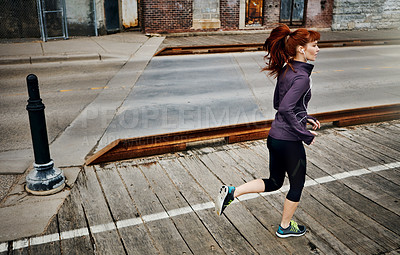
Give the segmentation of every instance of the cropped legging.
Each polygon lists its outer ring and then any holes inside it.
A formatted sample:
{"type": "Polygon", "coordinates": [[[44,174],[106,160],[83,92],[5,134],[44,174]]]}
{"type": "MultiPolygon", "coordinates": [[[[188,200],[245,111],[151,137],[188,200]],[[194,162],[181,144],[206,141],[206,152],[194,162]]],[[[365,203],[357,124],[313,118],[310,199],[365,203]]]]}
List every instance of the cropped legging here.
{"type": "Polygon", "coordinates": [[[286,172],[288,175],[290,184],[290,188],[286,198],[291,201],[295,202],[299,202],[305,181],[306,169],[306,155],[302,141],[288,141],[275,139],[269,136],[267,140],[267,146],[269,150],[270,158],[270,175],[269,179],[263,179],[265,186],[265,192],[275,191],[282,187],[286,172]]]}

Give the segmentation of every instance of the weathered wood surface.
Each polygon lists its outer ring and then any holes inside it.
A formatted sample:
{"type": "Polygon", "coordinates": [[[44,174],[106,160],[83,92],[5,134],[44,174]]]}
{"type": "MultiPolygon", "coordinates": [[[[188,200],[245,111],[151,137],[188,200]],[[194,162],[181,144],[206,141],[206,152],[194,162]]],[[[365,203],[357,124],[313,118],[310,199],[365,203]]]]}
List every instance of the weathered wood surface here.
{"type": "Polygon", "coordinates": [[[243,196],[227,208],[223,216],[216,216],[212,203],[222,184],[239,185],[254,179],[268,177],[269,158],[265,140],[207,147],[197,147],[188,151],[88,167],[80,175],[76,185],[44,235],[58,234],[61,240],[29,246],[12,251],[11,254],[88,254],[400,254],[400,164],[391,164],[400,161],[400,120],[383,123],[364,125],[346,128],[328,128],[321,130],[315,144],[307,147],[307,180],[299,206],[294,217],[299,223],[307,226],[308,231],[304,237],[281,239],[275,236],[289,182],[285,180],[284,186],[279,192],[256,194],[252,196],[243,196]],[[82,233],[74,237],[65,238],[73,231],[82,233]]]}

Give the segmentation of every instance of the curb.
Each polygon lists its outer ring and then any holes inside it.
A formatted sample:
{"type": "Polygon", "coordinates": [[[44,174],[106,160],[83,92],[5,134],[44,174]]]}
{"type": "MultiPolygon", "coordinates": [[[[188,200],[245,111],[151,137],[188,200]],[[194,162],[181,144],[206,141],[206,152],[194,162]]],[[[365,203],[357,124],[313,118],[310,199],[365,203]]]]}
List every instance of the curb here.
{"type": "Polygon", "coordinates": [[[0,65],[5,65],[26,64],[50,63],[53,62],[65,62],[80,61],[101,60],[117,58],[123,58],[128,56],[119,55],[105,54],[94,53],[92,54],[85,54],[67,55],[63,55],[41,56],[34,56],[14,57],[10,57],[0,58],[0,65]]]}
{"type": "MultiPolygon", "coordinates": [[[[163,36],[167,38],[172,37],[181,37],[202,36],[212,36],[233,35],[238,35],[259,34],[268,34],[273,30],[271,29],[256,29],[252,28],[254,29],[247,29],[232,31],[219,31],[197,32],[192,32],[170,33],[166,34],[152,33],[147,33],[146,36],[153,37],[159,37],[163,36]]],[[[329,28],[308,28],[306,29],[322,32],[330,32],[333,31],[329,28]]],[[[293,28],[292,31],[296,30],[298,28],[293,28]]]]}

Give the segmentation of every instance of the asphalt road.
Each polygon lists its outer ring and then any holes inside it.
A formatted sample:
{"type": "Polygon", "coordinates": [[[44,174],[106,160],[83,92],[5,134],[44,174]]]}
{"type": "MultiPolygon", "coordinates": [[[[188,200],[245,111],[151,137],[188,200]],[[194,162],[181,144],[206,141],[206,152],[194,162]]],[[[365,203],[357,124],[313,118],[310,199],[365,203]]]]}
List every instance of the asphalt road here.
{"type": "Polygon", "coordinates": [[[58,63],[51,63],[19,65],[7,65],[0,66],[0,152],[15,150],[27,149],[31,148],[31,138],[29,126],[28,114],[26,110],[27,101],[28,97],[27,93],[26,76],[31,73],[38,75],[41,97],[46,107],[45,110],[49,142],[53,141],[76,117],[89,103],[93,101],[100,91],[105,88],[108,82],[120,69],[125,61],[116,59],[101,61],[77,61],[58,63]]]}
{"type": "MultiPolygon", "coordinates": [[[[244,104],[235,99],[245,97],[245,103],[251,103],[249,109],[254,110],[254,105],[258,106],[265,119],[273,118],[275,112],[272,107],[272,98],[275,81],[259,70],[264,66],[262,51],[252,53],[230,53],[226,54],[159,57],[153,59],[133,90],[130,96],[134,103],[143,103],[134,98],[147,99],[140,107],[155,106],[164,102],[173,100],[176,107],[186,107],[190,110],[195,100],[200,100],[202,105],[218,102],[224,105],[244,104]],[[241,91],[229,91],[229,79],[240,80],[241,85],[235,85],[232,89],[241,91]],[[196,87],[208,93],[202,97],[196,96],[196,87]],[[208,85],[200,88],[197,81],[201,78],[208,85]],[[156,93],[147,86],[156,86],[160,91],[156,93]],[[214,86],[219,96],[212,96],[214,86]],[[222,88],[219,80],[225,84],[222,88]],[[221,72],[225,67],[227,71],[221,72]],[[165,74],[160,76],[161,71],[165,74]],[[206,102],[208,97],[210,102],[206,102]],[[177,102],[182,102],[180,106],[177,102]]],[[[53,63],[26,65],[0,66],[0,152],[32,148],[26,106],[27,95],[25,77],[30,73],[38,74],[42,98],[46,106],[47,127],[49,135],[49,142],[53,141],[96,96],[123,64],[123,61],[110,60],[104,61],[53,63]]],[[[315,64],[313,79],[313,97],[309,106],[309,112],[311,113],[400,102],[400,69],[399,71],[400,46],[374,46],[372,47],[354,47],[322,49],[315,64]]],[[[154,111],[149,113],[151,118],[155,118],[154,111]]],[[[174,126],[167,121],[167,127],[174,126]]],[[[188,116],[193,124],[193,116],[188,116]]],[[[215,123],[223,123],[217,119],[215,123]]],[[[140,130],[134,131],[140,135],[140,130]]],[[[191,123],[190,127],[197,128],[191,123]]],[[[113,133],[118,132],[114,127],[113,133]]],[[[183,112],[187,115],[192,113],[183,112]]]]}
{"type": "MultiPolygon", "coordinates": [[[[244,123],[274,118],[275,112],[272,101],[276,81],[260,70],[265,66],[262,52],[252,52],[248,53],[233,53],[205,55],[162,56],[153,58],[131,92],[108,128],[97,149],[99,150],[115,140],[120,139],[206,128],[244,123]]],[[[396,103],[400,103],[400,75],[399,68],[400,46],[375,46],[370,47],[325,48],[320,51],[312,76],[313,82],[312,99],[309,105],[309,113],[316,113],[362,107],[396,103]]]]}
{"type": "MultiPolygon", "coordinates": [[[[314,66],[312,77],[313,86],[312,91],[312,98],[309,105],[309,113],[314,113],[370,106],[396,103],[400,103],[400,68],[399,64],[400,52],[400,46],[380,46],[333,48],[327,48],[321,49],[315,62],[311,62],[314,66]]],[[[266,118],[273,118],[275,112],[272,108],[272,95],[275,84],[275,80],[258,71],[260,67],[264,66],[261,51],[256,53],[234,54],[255,97],[266,118]]]]}

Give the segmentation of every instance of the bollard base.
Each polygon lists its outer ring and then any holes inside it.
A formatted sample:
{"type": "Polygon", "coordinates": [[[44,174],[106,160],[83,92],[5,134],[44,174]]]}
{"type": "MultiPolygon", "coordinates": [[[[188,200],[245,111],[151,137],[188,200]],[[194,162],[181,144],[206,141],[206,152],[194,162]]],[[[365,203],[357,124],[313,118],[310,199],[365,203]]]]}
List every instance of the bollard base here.
{"type": "Polygon", "coordinates": [[[62,190],[65,186],[65,178],[63,173],[61,169],[54,167],[54,162],[50,161],[49,163],[45,164],[34,164],[34,169],[27,175],[26,180],[26,184],[25,188],[27,192],[36,195],[50,195],[58,192],[62,190]]]}
{"type": "Polygon", "coordinates": [[[27,186],[25,186],[25,190],[29,193],[33,195],[41,196],[45,196],[54,194],[59,192],[63,190],[65,186],[65,183],[62,184],[62,185],[56,188],[51,190],[41,191],[30,190],[27,186]]]}

